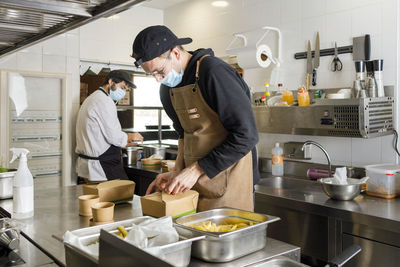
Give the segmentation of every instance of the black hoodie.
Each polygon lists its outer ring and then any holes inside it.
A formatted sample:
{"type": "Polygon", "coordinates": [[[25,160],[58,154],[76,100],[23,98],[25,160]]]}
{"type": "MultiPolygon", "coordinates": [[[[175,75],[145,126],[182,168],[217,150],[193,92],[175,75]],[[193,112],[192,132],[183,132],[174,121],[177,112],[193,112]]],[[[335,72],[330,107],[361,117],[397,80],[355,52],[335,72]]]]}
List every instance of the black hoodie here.
{"type": "MultiPolygon", "coordinates": [[[[220,59],[216,57],[211,49],[200,49],[190,52],[192,55],[184,72],[182,82],[175,87],[180,87],[195,83],[195,75],[197,60],[204,55],[209,54],[212,56],[204,58],[200,65],[199,76],[199,86],[204,99],[207,103],[219,116],[220,121],[229,134],[224,142],[198,161],[199,165],[208,177],[212,178],[239,160],[249,152],[253,151],[253,181],[255,185],[259,180],[256,145],[258,141],[258,134],[254,116],[250,100],[250,92],[247,85],[235,69],[220,59]]],[[[171,101],[169,93],[169,87],[162,84],[160,88],[160,98],[166,112],[173,122],[173,126],[178,133],[180,138],[184,138],[184,131],[174,110],[171,101]]]]}

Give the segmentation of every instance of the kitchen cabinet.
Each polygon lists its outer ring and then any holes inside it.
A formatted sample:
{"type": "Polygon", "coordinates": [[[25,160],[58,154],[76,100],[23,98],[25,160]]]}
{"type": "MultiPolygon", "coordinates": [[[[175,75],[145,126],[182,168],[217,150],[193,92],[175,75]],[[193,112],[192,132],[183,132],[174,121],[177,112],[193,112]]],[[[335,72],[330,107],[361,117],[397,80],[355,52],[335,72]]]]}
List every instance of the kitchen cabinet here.
{"type": "Polygon", "coordinates": [[[345,267],[366,266],[379,266],[392,267],[399,266],[400,258],[400,248],[376,241],[344,233],[342,236],[342,244],[343,248],[349,247],[353,244],[356,244],[360,246],[362,250],[362,255],[361,253],[356,256],[347,263],[345,267]]]}

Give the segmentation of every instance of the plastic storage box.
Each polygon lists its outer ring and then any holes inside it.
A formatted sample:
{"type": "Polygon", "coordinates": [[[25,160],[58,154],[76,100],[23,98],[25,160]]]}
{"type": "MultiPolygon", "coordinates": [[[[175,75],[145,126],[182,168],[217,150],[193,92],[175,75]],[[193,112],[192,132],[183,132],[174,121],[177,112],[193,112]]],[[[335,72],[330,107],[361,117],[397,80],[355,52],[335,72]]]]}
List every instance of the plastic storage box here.
{"type": "Polygon", "coordinates": [[[365,166],[366,174],[369,178],[367,182],[367,194],[380,197],[387,198],[393,198],[400,194],[400,165],[382,164],[372,165],[365,166]]]}

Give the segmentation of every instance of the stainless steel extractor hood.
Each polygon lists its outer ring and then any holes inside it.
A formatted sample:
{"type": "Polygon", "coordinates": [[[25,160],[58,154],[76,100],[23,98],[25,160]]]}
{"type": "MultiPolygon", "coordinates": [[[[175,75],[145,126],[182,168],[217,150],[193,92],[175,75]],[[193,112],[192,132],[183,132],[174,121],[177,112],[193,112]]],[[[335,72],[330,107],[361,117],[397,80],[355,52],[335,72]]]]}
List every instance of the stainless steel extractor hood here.
{"type": "Polygon", "coordinates": [[[125,10],[132,6],[147,0],[0,0],[0,57],[8,54],[38,42],[68,31],[102,17],[110,16],[125,10]]]}

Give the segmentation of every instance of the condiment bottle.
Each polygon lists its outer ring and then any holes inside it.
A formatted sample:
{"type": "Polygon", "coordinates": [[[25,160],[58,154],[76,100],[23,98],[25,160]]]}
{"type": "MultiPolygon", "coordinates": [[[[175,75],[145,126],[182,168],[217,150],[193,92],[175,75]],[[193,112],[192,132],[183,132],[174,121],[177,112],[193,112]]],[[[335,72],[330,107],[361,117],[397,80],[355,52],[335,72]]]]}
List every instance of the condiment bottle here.
{"type": "Polygon", "coordinates": [[[265,93],[264,93],[266,100],[266,101],[270,98],[271,94],[269,88],[269,83],[264,83],[265,89],[265,93]]]}
{"type": "Polygon", "coordinates": [[[276,143],[274,148],[272,150],[272,175],[275,176],[283,176],[284,172],[283,159],[283,150],[279,145],[279,143],[276,143]]]}
{"type": "Polygon", "coordinates": [[[301,87],[298,92],[297,95],[298,101],[298,105],[301,106],[309,106],[310,104],[310,99],[308,91],[303,87],[301,87]]]}
{"type": "Polygon", "coordinates": [[[278,93],[282,94],[283,92],[283,84],[282,83],[278,83],[278,93]]]}
{"type": "Polygon", "coordinates": [[[282,96],[283,102],[285,102],[289,105],[292,105],[293,103],[293,95],[292,91],[288,90],[288,89],[287,87],[285,91],[283,91],[282,96]]]}

